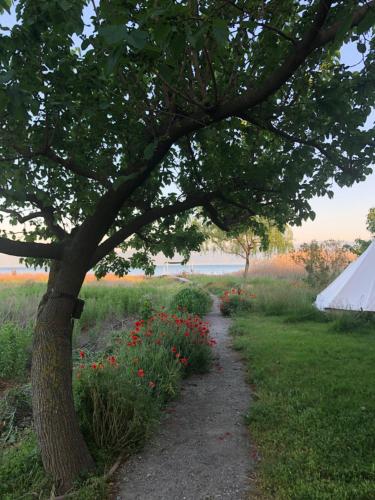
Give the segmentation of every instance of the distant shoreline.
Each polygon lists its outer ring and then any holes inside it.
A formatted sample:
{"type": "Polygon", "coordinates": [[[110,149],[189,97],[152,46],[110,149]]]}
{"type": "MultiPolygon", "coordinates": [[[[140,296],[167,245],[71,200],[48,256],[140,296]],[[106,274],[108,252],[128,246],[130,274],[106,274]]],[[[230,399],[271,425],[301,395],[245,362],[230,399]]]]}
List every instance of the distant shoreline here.
{"type": "MultiPolygon", "coordinates": [[[[171,275],[175,275],[184,273],[189,274],[200,274],[219,275],[237,272],[243,270],[244,266],[236,264],[227,264],[219,265],[215,264],[201,265],[190,265],[183,266],[179,264],[167,264],[165,265],[157,265],[155,268],[154,276],[171,275]]],[[[35,269],[18,266],[13,267],[0,267],[0,275],[4,279],[5,276],[14,277],[27,277],[31,279],[35,276],[47,276],[47,272],[43,269],[35,269]]],[[[131,269],[127,276],[140,277],[145,276],[144,271],[140,269],[131,269]]],[[[93,276],[92,272],[88,273],[93,276]]]]}

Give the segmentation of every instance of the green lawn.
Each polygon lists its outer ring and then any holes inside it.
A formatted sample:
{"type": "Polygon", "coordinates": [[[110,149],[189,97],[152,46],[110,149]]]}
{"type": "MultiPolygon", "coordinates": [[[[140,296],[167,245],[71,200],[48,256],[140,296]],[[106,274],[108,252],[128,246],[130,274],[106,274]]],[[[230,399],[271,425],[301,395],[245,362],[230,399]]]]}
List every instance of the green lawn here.
{"type": "Polygon", "coordinates": [[[266,498],[306,500],[344,499],[375,499],[375,330],[373,326],[364,327],[355,333],[338,333],[334,331],[335,322],[286,322],[285,316],[269,316],[253,313],[245,317],[235,318],[233,329],[235,347],[241,350],[248,363],[250,381],[255,385],[255,396],[248,415],[248,421],[251,435],[257,446],[260,457],[258,470],[260,487],[266,498]]]}

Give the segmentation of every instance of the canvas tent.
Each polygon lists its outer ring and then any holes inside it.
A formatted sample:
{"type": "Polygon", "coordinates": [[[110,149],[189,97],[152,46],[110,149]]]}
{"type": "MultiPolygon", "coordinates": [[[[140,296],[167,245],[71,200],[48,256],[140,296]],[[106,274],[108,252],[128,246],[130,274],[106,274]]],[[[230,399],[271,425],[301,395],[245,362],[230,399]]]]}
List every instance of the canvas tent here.
{"type": "Polygon", "coordinates": [[[315,304],[319,310],[332,309],[359,311],[370,311],[375,312],[375,239],[363,254],[358,259],[354,261],[324,290],[318,295],[315,304]]]}

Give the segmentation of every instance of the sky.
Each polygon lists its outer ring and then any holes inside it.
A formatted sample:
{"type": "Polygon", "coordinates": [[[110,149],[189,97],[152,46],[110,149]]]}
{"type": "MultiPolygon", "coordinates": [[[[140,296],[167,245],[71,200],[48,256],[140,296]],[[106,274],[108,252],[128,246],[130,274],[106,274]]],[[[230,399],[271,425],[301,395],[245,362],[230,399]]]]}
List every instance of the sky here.
{"type": "MultiPolygon", "coordinates": [[[[333,187],[334,196],[331,200],[328,197],[314,198],[311,201],[312,208],[317,215],[314,221],[305,221],[301,227],[293,227],[294,242],[297,244],[314,239],[319,240],[332,239],[346,241],[352,241],[357,238],[368,239],[370,235],[366,228],[366,217],[370,208],[375,207],[375,171],[364,180],[364,182],[358,183],[348,188],[333,187]]],[[[354,44],[348,44],[341,50],[341,61],[349,65],[353,65],[362,59],[354,44]]],[[[375,119],[375,111],[373,111],[369,117],[366,124],[366,128],[374,127],[375,119]]],[[[361,65],[357,65],[354,69],[360,69],[361,65]]]]}
{"type": "MultiPolygon", "coordinates": [[[[334,196],[331,200],[327,197],[311,199],[311,205],[316,215],[315,221],[306,221],[299,227],[292,227],[295,246],[313,239],[319,240],[332,239],[351,242],[356,238],[368,239],[370,235],[366,229],[366,216],[370,208],[375,206],[375,171],[364,182],[358,183],[349,188],[333,187],[334,196]]],[[[349,43],[341,51],[341,60],[349,65],[356,64],[361,58],[354,45],[349,43]]],[[[13,266],[17,264],[18,259],[0,254],[0,266],[13,266]]],[[[15,21],[14,14],[2,14],[0,18],[0,24],[11,26],[15,21]]],[[[206,263],[214,257],[205,255],[201,256],[194,255],[193,260],[200,263],[206,263]]],[[[367,121],[367,127],[373,127],[375,120],[375,112],[373,112],[367,121]]],[[[230,263],[234,260],[223,255],[220,259],[220,263],[230,263]]],[[[215,254],[214,260],[217,264],[219,256],[215,254]]],[[[361,68],[359,64],[355,69],[361,68]]]]}

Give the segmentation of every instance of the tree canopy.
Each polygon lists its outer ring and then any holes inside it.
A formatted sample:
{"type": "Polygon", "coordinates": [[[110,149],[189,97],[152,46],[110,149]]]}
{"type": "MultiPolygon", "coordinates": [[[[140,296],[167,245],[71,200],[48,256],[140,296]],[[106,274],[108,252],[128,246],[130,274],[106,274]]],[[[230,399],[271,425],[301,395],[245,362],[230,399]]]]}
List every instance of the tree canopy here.
{"type": "MultiPolygon", "coordinates": [[[[282,0],[266,2],[259,0],[225,2],[199,1],[142,1],[20,0],[15,3],[17,23],[9,30],[2,26],[0,33],[0,163],[1,217],[11,223],[26,223],[23,239],[4,229],[0,242],[0,252],[31,258],[63,260],[71,241],[87,232],[92,235],[92,255],[86,264],[87,270],[100,262],[99,275],[111,269],[121,274],[132,264],[149,269],[150,255],[160,250],[170,257],[177,250],[187,257],[191,249],[197,249],[203,238],[188,223],[188,212],[201,206],[201,215],[225,230],[257,213],[281,223],[297,222],[314,215],[307,201],[314,195],[331,194],[331,180],[347,186],[369,174],[374,152],[374,132],[363,128],[374,101],[374,40],[367,36],[375,19],[373,2],[292,1],[282,0]],[[363,65],[353,69],[340,62],[338,49],[346,42],[355,42],[363,65]],[[131,262],[119,258],[113,251],[120,245],[137,250],[131,262]]],[[[11,2],[3,0],[0,7],[7,8],[11,2]]]]}
{"type": "Polygon", "coordinates": [[[366,226],[368,231],[370,232],[373,237],[375,237],[375,207],[374,207],[369,210],[366,220],[367,226],[366,226]]]}
{"type": "MultiPolygon", "coordinates": [[[[353,245],[346,245],[346,248],[356,255],[360,255],[365,252],[372,242],[372,239],[368,240],[364,240],[360,238],[356,238],[353,245]]],[[[371,233],[371,237],[374,238],[375,236],[375,208],[370,208],[366,218],[366,226],[367,230],[371,233]]]]}

